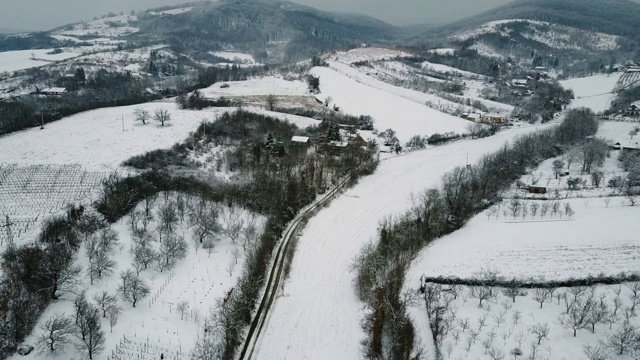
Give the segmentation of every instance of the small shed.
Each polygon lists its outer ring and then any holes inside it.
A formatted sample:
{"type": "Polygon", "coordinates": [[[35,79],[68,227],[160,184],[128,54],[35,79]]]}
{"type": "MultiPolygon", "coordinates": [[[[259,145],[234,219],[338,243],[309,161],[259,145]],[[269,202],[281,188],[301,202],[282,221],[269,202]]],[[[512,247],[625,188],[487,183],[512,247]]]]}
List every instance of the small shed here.
{"type": "Polygon", "coordinates": [[[61,96],[67,93],[68,92],[66,88],[60,87],[52,87],[50,88],[42,89],[41,94],[48,96],[61,96]]]}
{"type": "Polygon", "coordinates": [[[530,185],[528,191],[532,194],[546,194],[547,192],[547,188],[545,187],[540,186],[536,186],[530,185]]]}
{"type": "Polygon", "coordinates": [[[297,145],[301,145],[305,146],[309,145],[310,141],[310,138],[305,136],[293,136],[291,139],[291,144],[297,145]]]}
{"type": "Polygon", "coordinates": [[[478,113],[469,113],[466,117],[466,119],[475,122],[480,122],[482,115],[478,113]]]}

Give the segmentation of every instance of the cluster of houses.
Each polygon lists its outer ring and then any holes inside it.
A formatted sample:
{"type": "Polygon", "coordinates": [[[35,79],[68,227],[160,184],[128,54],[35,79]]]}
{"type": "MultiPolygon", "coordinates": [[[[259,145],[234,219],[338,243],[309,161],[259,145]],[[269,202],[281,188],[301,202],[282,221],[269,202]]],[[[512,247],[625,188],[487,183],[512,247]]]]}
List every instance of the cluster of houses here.
{"type": "Polygon", "coordinates": [[[355,127],[351,125],[347,125],[339,124],[340,131],[340,140],[330,140],[325,136],[321,136],[313,138],[306,136],[294,136],[290,139],[290,143],[292,146],[303,147],[309,147],[313,145],[317,151],[318,148],[332,152],[339,152],[350,147],[365,147],[369,145],[371,139],[366,140],[363,136],[355,131],[355,127]]]}

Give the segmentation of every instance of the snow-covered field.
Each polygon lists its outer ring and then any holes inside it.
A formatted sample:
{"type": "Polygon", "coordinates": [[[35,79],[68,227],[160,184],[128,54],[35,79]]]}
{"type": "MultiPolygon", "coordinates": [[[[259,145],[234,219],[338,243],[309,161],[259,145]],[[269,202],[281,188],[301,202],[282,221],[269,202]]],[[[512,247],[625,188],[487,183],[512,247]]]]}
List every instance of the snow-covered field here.
{"type": "MultiPolygon", "coordinates": [[[[0,164],[36,165],[41,164],[78,164],[90,171],[113,171],[125,160],[152,150],[167,148],[183,140],[200,125],[203,120],[212,121],[216,116],[229,111],[234,111],[236,108],[210,108],[199,111],[183,110],[178,109],[175,103],[156,102],[130,106],[100,109],[74,115],[47,125],[44,129],[34,128],[0,137],[0,147],[7,150],[0,152],[0,164]],[[145,126],[135,121],[133,113],[136,108],[146,109],[152,116],[156,110],[167,110],[171,117],[170,125],[163,127],[151,119],[145,126]],[[51,141],[58,138],[64,141],[51,141]]],[[[291,115],[274,113],[256,109],[250,110],[286,120],[302,128],[317,124],[317,120],[291,115]]]]}
{"type": "Polygon", "coordinates": [[[208,52],[212,55],[229,60],[230,61],[234,62],[234,61],[242,63],[247,63],[251,64],[255,63],[255,60],[253,56],[249,54],[240,53],[234,52],[229,52],[223,51],[225,52],[208,52]]]}
{"type": "Polygon", "coordinates": [[[128,35],[139,31],[140,29],[135,27],[129,26],[130,23],[136,21],[138,17],[131,15],[119,15],[117,16],[107,17],[87,22],[77,23],[55,33],[60,35],[77,36],[87,36],[116,37],[128,35]]]}
{"type": "Polygon", "coordinates": [[[0,52],[0,73],[5,72],[12,72],[25,69],[47,65],[52,62],[59,61],[79,56],[81,53],[79,49],[63,49],[63,52],[58,54],[46,54],[54,50],[52,49],[35,49],[33,50],[24,50],[0,52]]]}
{"type": "Polygon", "coordinates": [[[537,215],[533,217],[530,212],[524,219],[519,215],[514,219],[508,209],[508,201],[503,202],[499,215],[489,210],[472,219],[464,228],[437,240],[422,252],[414,262],[407,277],[409,284],[417,280],[423,274],[430,277],[444,276],[449,277],[474,278],[484,269],[497,270],[504,277],[531,278],[549,280],[561,280],[571,278],[583,278],[589,275],[595,276],[599,274],[616,275],[620,273],[640,273],[640,245],[637,240],[640,235],[640,222],[631,220],[640,218],[640,208],[629,206],[624,197],[617,197],[607,206],[602,198],[560,200],[564,212],[564,204],[570,204],[575,213],[571,218],[567,216],[537,215]]]}
{"type": "Polygon", "coordinates": [[[358,48],[348,51],[330,55],[328,58],[333,61],[348,64],[361,61],[369,61],[369,62],[405,56],[409,56],[410,54],[405,52],[396,50],[374,47],[369,47],[365,48],[358,48]]]}
{"type": "Polygon", "coordinates": [[[565,88],[573,90],[575,97],[570,106],[574,108],[583,107],[589,108],[595,112],[601,112],[609,108],[612,100],[616,97],[613,91],[622,74],[620,73],[614,73],[612,74],[602,74],[581,78],[577,78],[561,81],[560,84],[565,88]]]}
{"type": "Polygon", "coordinates": [[[265,95],[288,95],[292,96],[309,95],[307,84],[302,81],[288,81],[277,77],[270,76],[246,81],[238,81],[226,82],[230,87],[222,88],[220,82],[200,91],[207,97],[238,96],[265,95]]]}
{"type": "MultiPolygon", "coordinates": [[[[507,277],[513,277],[558,280],[596,276],[600,274],[615,275],[621,273],[640,273],[640,243],[636,242],[640,234],[640,222],[633,220],[640,217],[640,207],[630,206],[626,198],[607,186],[607,181],[617,175],[626,176],[620,167],[617,151],[612,151],[600,169],[605,176],[600,188],[593,187],[590,174],[580,174],[580,161],[574,161],[570,170],[565,166],[564,171],[569,171],[572,178],[580,177],[589,185],[579,190],[568,190],[567,177],[554,178],[553,161],[562,157],[546,160],[529,174],[520,178],[523,183],[547,187],[548,197],[553,199],[557,190],[563,213],[565,204],[569,204],[575,213],[572,217],[539,213],[534,217],[530,209],[526,215],[520,212],[516,217],[512,216],[509,199],[517,191],[513,189],[504,194],[507,199],[472,219],[464,228],[437,240],[422,252],[414,262],[406,279],[410,283],[424,274],[430,277],[444,276],[449,277],[473,278],[484,269],[490,268],[507,277]],[[610,197],[614,193],[618,196],[610,197]]],[[[632,123],[602,122],[597,136],[614,139],[628,139],[628,131],[638,126],[632,123]]],[[[528,206],[535,203],[542,205],[553,200],[529,200],[528,206]]],[[[527,195],[519,190],[521,196],[527,195]]]]}
{"type": "Polygon", "coordinates": [[[439,184],[443,174],[456,166],[464,166],[469,152],[469,158],[472,162],[484,153],[496,150],[508,140],[519,134],[535,131],[536,127],[524,127],[502,132],[493,137],[472,141],[464,141],[441,147],[406,154],[382,162],[374,174],[364,178],[312,218],[302,232],[293,262],[291,275],[273,309],[257,349],[256,359],[321,359],[350,360],[361,358],[359,342],[365,336],[359,324],[364,315],[363,305],[357,298],[353,288],[354,274],[350,271],[352,262],[360,249],[368,242],[375,239],[378,222],[384,218],[402,213],[411,206],[411,195],[439,184]]]}
{"type": "Polygon", "coordinates": [[[424,68],[429,70],[446,74],[456,75],[468,77],[473,78],[482,78],[483,76],[478,74],[462,70],[445,65],[428,62],[425,61],[420,65],[424,68]]]}
{"type": "Polygon", "coordinates": [[[426,106],[425,101],[438,101],[437,97],[419,92],[396,87],[370,77],[344,64],[330,62],[331,68],[323,67],[312,68],[312,75],[320,77],[321,98],[331,97],[331,104],[337,104],[343,112],[355,115],[371,115],[375,121],[374,126],[381,131],[390,128],[395,130],[402,145],[414,135],[431,135],[435,133],[455,132],[462,133],[466,131],[469,121],[442,113],[426,106]]]}
{"type": "MultiPolygon", "coordinates": [[[[441,352],[445,360],[482,359],[492,359],[491,354],[502,354],[504,359],[515,358],[510,352],[516,348],[521,349],[521,359],[531,359],[532,353],[536,353],[536,359],[587,359],[583,351],[584,346],[598,346],[601,341],[607,341],[607,337],[620,328],[623,322],[625,310],[633,305],[630,298],[633,294],[631,290],[625,286],[595,286],[593,297],[598,309],[603,302],[610,315],[615,308],[614,303],[617,296],[620,305],[611,321],[607,319],[595,324],[594,333],[590,324],[578,330],[575,338],[572,329],[563,327],[559,319],[566,310],[565,295],[570,305],[575,296],[566,288],[555,289],[551,298],[541,304],[534,299],[536,289],[525,289],[524,295],[516,297],[516,302],[504,295],[501,288],[493,288],[496,297],[488,301],[484,301],[482,307],[478,306],[479,300],[471,295],[471,288],[461,287],[457,299],[452,299],[446,316],[451,325],[443,339],[441,347],[441,352]],[[532,328],[539,325],[548,327],[547,337],[542,338],[539,346],[537,336],[532,332],[532,328]],[[619,288],[620,296],[615,295],[619,288]]],[[[431,332],[422,293],[418,304],[409,310],[414,319],[421,347],[427,351],[426,359],[435,359],[431,332]]],[[[611,359],[627,360],[634,358],[626,355],[618,356],[613,349],[607,352],[611,359]]],[[[591,295],[591,289],[587,289],[584,293],[579,295],[583,302],[591,295]]],[[[638,326],[639,318],[631,315],[630,320],[631,325],[638,326]]],[[[421,282],[417,281],[413,290],[417,290],[421,282]]],[[[445,297],[451,295],[443,293],[445,297]]]]}
{"type": "MultiPolygon", "coordinates": [[[[234,287],[241,273],[245,257],[239,240],[233,242],[229,236],[220,233],[219,239],[213,242],[214,248],[196,248],[187,219],[177,225],[176,233],[187,241],[188,248],[186,258],[177,261],[176,266],[170,270],[159,271],[155,263],[150,264],[148,269],[142,271],[140,276],[151,288],[150,295],[139,301],[136,307],[118,297],[117,305],[123,309],[118,321],[111,331],[108,319],[102,319],[101,325],[106,339],[104,352],[93,359],[107,359],[115,353],[122,359],[159,359],[162,352],[165,359],[180,359],[187,358],[209,314],[209,310],[234,287]],[[183,315],[177,310],[177,305],[183,301],[189,305],[183,315]]],[[[80,289],[86,290],[88,300],[94,304],[93,295],[106,291],[110,294],[117,294],[121,271],[132,269],[133,257],[129,249],[134,245],[127,216],[111,227],[118,232],[119,244],[111,254],[117,265],[112,274],[96,280],[92,286],[86,271],[90,262],[84,249],[79,252],[75,262],[83,267],[80,289]]],[[[73,293],[63,293],[62,297],[49,306],[40,319],[34,333],[25,341],[34,345],[36,336],[40,333],[39,328],[49,317],[57,313],[73,316],[73,293]]],[[[264,217],[255,216],[241,209],[231,209],[223,207],[218,222],[225,229],[228,224],[225,219],[239,219],[245,227],[250,222],[257,226],[257,234],[261,233],[264,217]],[[234,211],[235,217],[225,217],[230,211],[234,211]]],[[[51,359],[81,359],[81,354],[71,347],[55,355],[45,355],[51,359]]],[[[16,354],[11,359],[42,359],[35,351],[25,357],[16,354]]],[[[153,209],[154,218],[160,204],[165,204],[165,196],[160,194],[153,209]]],[[[149,225],[149,233],[156,237],[157,219],[149,225]]],[[[166,198],[170,201],[177,201],[173,193],[166,198]]],[[[154,240],[151,244],[158,251],[159,244],[154,240]]],[[[201,200],[192,198],[193,203],[201,200]]],[[[142,211],[141,203],[137,210],[142,211]]]]}

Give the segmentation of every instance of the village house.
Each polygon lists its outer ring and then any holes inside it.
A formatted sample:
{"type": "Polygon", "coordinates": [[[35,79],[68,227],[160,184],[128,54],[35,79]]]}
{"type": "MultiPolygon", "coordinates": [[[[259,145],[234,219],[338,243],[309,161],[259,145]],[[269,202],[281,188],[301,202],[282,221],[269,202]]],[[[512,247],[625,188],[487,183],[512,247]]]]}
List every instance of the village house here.
{"type": "Polygon", "coordinates": [[[621,148],[623,153],[640,154],[640,143],[636,141],[637,142],[630,142],[622,143],[621,148]]]}
{"type": "Polygon", "coordinates": [[[310,138],[306,136],[293,136],[291,139],[291,144],[293,145],[308,146],[310,143],[310,138]]]}
{"type": "Polygon", "coordinates": [[[62,87],[52,87],[50,88],[46,88],[40,91],[40,94],[50,97],[58,97],[68,93],[67,89],[62,87]]]}
{"type": "Polygon", "coordinates": [[[627,116],[639,116],[640,114],[640,101],[637,101],[632,103],[625,109],[624,114],[627,116]]]}
{"type": "Polygon", "coordinates": [[[482,116],[482,122],[484,122],[497,125],[505,124],[507,121],[506,116],[498,114],[493,113],[489,113],[482,116]]]}

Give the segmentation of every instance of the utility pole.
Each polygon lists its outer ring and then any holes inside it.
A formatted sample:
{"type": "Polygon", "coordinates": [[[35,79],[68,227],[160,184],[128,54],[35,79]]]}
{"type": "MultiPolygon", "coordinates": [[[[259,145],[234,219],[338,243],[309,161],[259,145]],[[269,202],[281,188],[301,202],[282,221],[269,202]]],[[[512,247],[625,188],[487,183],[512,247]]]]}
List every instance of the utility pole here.
{"type": "MultiPolygon", "coordinates": [[[[11,229],[11,225],[14,225],[10,221],[9,215],[4,215],[6,216],[6,220],[5,224],[0,227],[2,227],[6,228],[7,238],[8,244],[7,246],[8,250],[13,249],[14,247],[13,238],[11,229]]],[[[0,246],[2,246],[4,242],[0,241],[0,246]]]]}
{"type": "Polygon", "coordinates": [[[41,114],[41,128],[39,129],[44,129],[44,122],[43,118],[44,114],[42,112],[41,114]]]}

